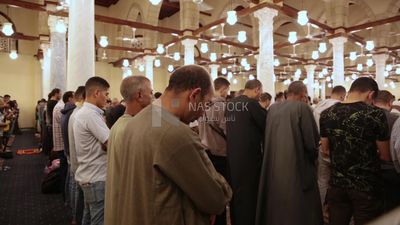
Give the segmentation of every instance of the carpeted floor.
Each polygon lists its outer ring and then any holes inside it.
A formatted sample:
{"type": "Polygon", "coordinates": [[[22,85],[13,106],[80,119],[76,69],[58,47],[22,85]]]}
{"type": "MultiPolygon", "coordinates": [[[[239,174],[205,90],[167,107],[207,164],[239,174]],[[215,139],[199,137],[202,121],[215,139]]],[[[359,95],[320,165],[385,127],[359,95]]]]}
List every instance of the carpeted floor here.
{"type": "Polygon", "coordinates": [[[47,158],[44,154],[32,155],[16,155],[15,152],[18,149],[24,149],[38,147],[32,130],[25,130],[22,135],[17,135],[12,148],[14,152],[14,158],[3,161],[5,166],[11,167],[6,171],[0,171],[0,225],[65,225],[70,224],[70,209],[64,205],[61,194],[46,195],[41,193],[41,181],[43,177],[43,171],[47,158]]]}

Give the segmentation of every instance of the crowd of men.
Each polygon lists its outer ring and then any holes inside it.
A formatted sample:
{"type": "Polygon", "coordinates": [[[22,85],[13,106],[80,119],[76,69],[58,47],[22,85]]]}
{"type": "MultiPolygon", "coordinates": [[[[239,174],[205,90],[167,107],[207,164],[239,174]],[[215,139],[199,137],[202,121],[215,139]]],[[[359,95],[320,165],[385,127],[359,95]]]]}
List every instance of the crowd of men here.
{"type": "Polygon", "coordinates": [[[348,94],[343,86],[334,87],[330,98],[310,107],[306,87],[302,82],[296,81],[290,84],[287,91],[275,97],[275,103],[271,103],[272,95],[263,92],[262,83],[256,79],[247,81],[241,94],[227,101],[231,82],[220,76],[212,82],[208,73],[202,66],[190,65],[180,67],[172,73],[166,90],[154,100],[151,81],[142,76],[130,76],[121,81],[120,92],[123,98],[123,106],[116,99],[111,102],[114,107],[106,110],[110,86],[107,81],[99,77],[92,77],[74,92],[68,91],[63,94],[58,88],[53,90],[45,107],[46,121],[45,137],[51,137],[51,155],[59,159],[63,181],[60,185],[66,200],[71,204],[74,224],[130,224],[153,225],[189,224],[278,225],[319,225],[323,224],[348,225],[352,219],[356,225],[366,224],[386,212],[400,205],[400,163],[400,121],[391,111],[394,96],[387,91],[380,91],[373,78],[361,77],[353,82],[348,94]],[[194,132],[187,124],[198,121],[198,133],[194,132]]]}
{"type": "Polygon", "coordinates": [[[21,132],[18,123],[19,113],[19,109],[18,104],[16,100],[12,100],[10,95],[6,94],[4,96],[0,96],[0,156],[6,158],[8,154],[10,146],[13,141],[12,137],[16,134],[20,134],[21,132]]]}

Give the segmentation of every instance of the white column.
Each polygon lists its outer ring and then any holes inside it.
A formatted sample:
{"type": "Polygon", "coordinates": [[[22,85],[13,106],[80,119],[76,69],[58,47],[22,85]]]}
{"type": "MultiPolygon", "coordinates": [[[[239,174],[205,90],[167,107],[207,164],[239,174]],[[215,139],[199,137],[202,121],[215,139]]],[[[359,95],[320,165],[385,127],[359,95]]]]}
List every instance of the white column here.
{"type": "Polygon", "coordinates": [[[218,71],[219,65],[215,64],[211,64],[210,66],[209,64],[210,70],[211,80],[214,81],[218,76],[218,71]]]}
{"type": "Polygon", "coordinates": [[[308,80],[307,87],[308,94],[312,100],[314,97],[314,74],[316,66],[314,65],[306,65],[305,68],[307,72],[307,82],[308,80]]]}
{"type": "Polygon", "coordinates": [[[326,99],[326,82],[324,78],[321,82],[322,89],[321,90],[321,98],[322,100],[326,99]]]}
{"type": "Polygon", "coordinates": [[[259,10],[254,13],[255,17],[257,17],[259,21],[259,54],[257,62],[257,77],[263,85],[263,91],[267,92],[273,96],[275,95],[274,68],[273,62],[274,62],[273,34],[273,20],[275,16],[277,16],[278,12],[277,10],[266,8],[264,8],[259,10]]]}
{"type": "Polygon", "coordinates": [[[184,65],[187,65],[194,64],[195,60],[194,59],[194,46],[197,42],[197,40],[190,39],[186,39],[182,41],[182,43],[184,46],[184,65]]]}
{"type": "Polygon", "coordinates": [[[331,39],[329,41],[333,46],[333,78],[334,76],[333,82],[333,86],[342,85],[344,85],[344,44],[347,40],[347,38],[343,37],[339,37],[331,39]]]}
{"type": "Polygon", "coordinates": [[[91,77],[95,75],[95,50],[94,35],[95,37],[94,28],[94,0],[70,0],[69,17],[69,23],[70,25],[68,35],[68,71],[67,86],[68,90],[75,90],[79,86],[85,85],[86,81],[91,77]]]}
{"type": "Polygon", "coordinates": [[[66,91],[66,79],[67,81],[66,74],[67,70],[66,65],[66,29],[63,31],[58,28],[61,19],[67,28],[67,22],[65,19],[53,16],[49,16],[48,22],[50,29],[50,41],[51,39],[50,45],[51,49],[50,70],[50,84],[51,88],[59,88],[62,92],[66,91]]]}
{"type": "Polygon", "coordinates": [[[50,45],[48,44],[41,44],[41,48],[43,53],[43,59],[41,60],[42,74],[42,97],[46,99],[47,99],[48,95],[49,94],[51,90],[50,81],[51,76],[50,75],[50,68],[51,52],[50,45]]]}
{"type": "Polygon", "coordinates": [[[386,54],[381,54],[377,55],[373,55],[372,57],[375,62],[376,68],[376,80],[378,84],[379,89],[384,89],[385,80],[384,71],[385,73],[386,60],[388,59],[388,55],[386,54]]]}
{"type": "Polygon", "coordinates": [[[148,56],[144,56],[145,66],[145,76],[150,80],[152,85],[154,85],[153,78],[153,67],[155,56],[147,55],[148,56]]]}

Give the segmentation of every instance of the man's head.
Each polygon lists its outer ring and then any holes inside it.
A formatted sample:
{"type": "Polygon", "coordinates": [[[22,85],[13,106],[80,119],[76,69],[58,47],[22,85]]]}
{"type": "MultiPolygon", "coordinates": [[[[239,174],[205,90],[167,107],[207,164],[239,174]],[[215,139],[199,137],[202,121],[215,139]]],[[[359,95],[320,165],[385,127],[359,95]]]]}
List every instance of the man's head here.
{"type": "Polygon", "coordinates": [[[228,94],[230,86],[230,82],[226,79],[222,77],[219,77],[214,80],[214,88],[215,92],[214,94],[222,97],[225,98],[229,95],[228,94]]]}
{"type": "Polygon", "coordinates": [[[2,97],[0,97],[0,111],[3,110],[3,109],[5,106],[4,98],[2,97]]]}
{"type": "Polygon", "coordinates": [[[380,90],[377,95],[375,99],[374,100],[374,105],[380,108],[385,109],[389,111],[391,111],[391,110],[393,106],[393,101],[395,100],[395,96],[394,96],[388,91],[384,90],[380,90]]]}
{"type": "Polygon", "coordinates": [[[100,108],[104,108],[106,106],[109,93],[109,88],[110,86],[108,82],[104,79],[100,77],[96,76],[94,77],[89,78],[85,85],[85,89],[86,97],[87,102],[91,103],[95,105],[100,108]]]}
{"type": "Polygon", "coordinates": [[[307,103],[308,103],[308,99],[307,88],[302,81],[294,81],[289,85],[287,95],[288,100],[301,101],[307,103]]]}
{"type": "Polygon", "coordinates": [[[162,105],[182,120],[181,121],[187,124],[197,119],[204,114],[205,105],[210,102],[213,94],[212,86],[210,76],[206,69],[200,66],[194,65],[186,65],[177,69],[171,74],[169,82],[165,92],[161,97],[162,105]]]}
{"type": "Polygon", "coordinates": [[[157,99],[161,97],[162,93],[161,92],[157,92],[154,94],[154,98],[157,99]]]}
{"type": "Polygon", "coordinates": [[[120,87],[120,92],[123,98],[126,103],[128,108],[132,105],[137,105],[141,109],[145,107],[151,103],[153,97],[152,92],[151,83],[149,79],[143,76],[129,76],[124,79],[123,80],[120,87]]]}
{"type": "Polygon", "coordinates": [[[119,105],[120,103],[118,99],[119,98],[114,98],[110,101],[112,101],[111,104],[112,107],[115,107],[119,105]]]}
{"type": "Polygon", "coordinates": [[[63,98],[62,99],[64,103],[75,103],[74,96],[74,92],[72,91],[68,91],[63,94],[63,98]]]}
{"type": "Polygon", "coordinates": [[[268,108],[271,102],[272,97],[269,93],[265,92],[261,94],[260,99],[259,101],[261,106],[266,109],[267,108],[268,108]]]}
{"type": "Polygon", "coordinates": [[[54,88],[49,94],[48,96],[49,98],[50,99],[58,101],[61,99],[62,95],[61,90],[58,88],[54,88]]]}
{"type": "Polygon", "coordinates": [[[86,94],[85,91],[85,86],[79,86],[75,92],[74,94],[75,102],[83,102],[85,99],[86,94]]]}
{"type": "Polygon", "coordinates": [[[3,99],[4,103],[8,103],[10,101],[11,97],[10,95],[6,94],[3,96],[3,99]]]}
{"type": "Polygon", "coordinates": [[[368,104],[372,104],[374,100],[378,93],[379,89],[377,84],[376,81],[369,77],[361,77],[357,79],[352,83],[352,84],[349,91],[349,95],[357,95],[357,98],[362,101],[366,102],[368,104]]]}
{"type": "Polygon", "coordinates": [[[243,94],[250,98],[252,98],[258,101],[262,92],[263,92],[262,84],[259,80],[255,79],[251,80],[248,80],[245,85],[245,90],[243,94]]]}
{"type": "Polygon", "coordinates": [[[275,97],[275,102],[281,102],[285,100],[285,96],[283,92],[278,92],[275,97]]]}
{"type": "Polygon", "coordinates": [[[344,101],[346,95],[346,91],[345,87],[341,86],[342,85],[338,85],[336,86],[332,89],[331,98],[336,100],[343,101],[344,101]]]}

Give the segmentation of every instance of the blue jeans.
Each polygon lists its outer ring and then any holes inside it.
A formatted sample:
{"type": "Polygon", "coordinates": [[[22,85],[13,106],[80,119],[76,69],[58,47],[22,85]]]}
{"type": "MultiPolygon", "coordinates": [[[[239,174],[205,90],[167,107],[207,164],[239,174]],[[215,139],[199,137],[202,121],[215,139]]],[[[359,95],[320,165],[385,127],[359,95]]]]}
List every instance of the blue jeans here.
{"type": "Polygon", "coordinates": [[[84,195],[84,199],[85,205],[84,214],[82,224],[88,224],[87,221],[87,215],[90,215],[90,224],[93,225],[103,225],[104,223],[104,208],[105,188],[105,184],[104,180],[99,182],[92,183],[81,185],[80,185],[82,189],[84,195]]]}

